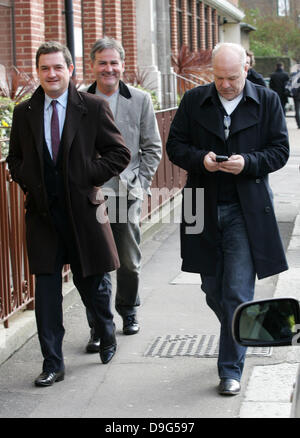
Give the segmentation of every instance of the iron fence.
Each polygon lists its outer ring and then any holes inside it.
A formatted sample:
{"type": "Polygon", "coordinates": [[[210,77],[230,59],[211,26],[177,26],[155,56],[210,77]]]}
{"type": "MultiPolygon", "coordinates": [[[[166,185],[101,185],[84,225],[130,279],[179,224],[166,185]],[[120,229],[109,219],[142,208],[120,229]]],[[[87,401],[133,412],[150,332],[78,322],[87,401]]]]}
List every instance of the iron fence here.
{"type": "Polygon", "coordinates": [[[25,233],[24,197],[23,193],[15,183],[10,179],[5,160],[1,157],[0,162],[0,213],[1,217],[0,224],[0,320],[7,329],[8,321],[11,316],[18,311],[25,308],[33,309],[34,299],[34,281],[33,276],[29,274],[29,269],[26,250],[25,233]]]}

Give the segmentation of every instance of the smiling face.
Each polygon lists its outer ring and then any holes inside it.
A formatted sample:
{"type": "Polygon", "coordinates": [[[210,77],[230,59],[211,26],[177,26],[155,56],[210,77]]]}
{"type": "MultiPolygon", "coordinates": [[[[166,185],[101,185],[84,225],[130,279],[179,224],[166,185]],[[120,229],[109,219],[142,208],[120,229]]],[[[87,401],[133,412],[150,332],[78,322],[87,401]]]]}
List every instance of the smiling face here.
{"type": "Polygon", "coordinates": [[[121,60],[119,52],[115,49],[105,49],[100,52],[95,52],[95,58],[92,64],[92,68],[97,84],[98,89],[104,94],[109,95],[113,94],[118,89],[120,80],[124,71],[124,62],[121,60]]]}
{"type": "Polygon", "coordinates": [[[224,48],[223,50],[216,54],[213,64],[213,70],[215,85],[219,94],[223,97],[228,100],[232,100],[238,96],[242,91],[245,85],[245,80],[247,76],[248,65],[242,66],[241,60],[238,54],[233,50],[224,48]]]}
{"type": "Polygon", "coordinates": [[[47,95],[53,99],[57,98],[65,92],[68,87],[69,83],[74,67],[72,64],[68,67],[62,52],[55,52],[53,53],[45,54],[41,54],[39,58],[38,65],[36,71],[42,87],[47,95]]]}

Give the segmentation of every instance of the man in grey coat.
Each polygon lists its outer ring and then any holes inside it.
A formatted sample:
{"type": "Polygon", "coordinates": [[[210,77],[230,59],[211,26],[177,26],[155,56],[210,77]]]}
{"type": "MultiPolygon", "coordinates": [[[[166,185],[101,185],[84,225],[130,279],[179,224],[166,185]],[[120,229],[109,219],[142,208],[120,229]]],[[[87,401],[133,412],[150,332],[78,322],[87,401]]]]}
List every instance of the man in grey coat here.
{"type": "MultiPolygon", "coordinates": [[[[117,272],[117,286],[115,304],[116,309],[123,319],[123,334],[128,335],[136,334],[139,330],[139,325],[136,315],[136,307],[140,305],[139,290],[139,281],[141,262],[140,239],[140,220],[143,197],[150,194],[150,186],[154,175],[161,159],[161,141],[152,102],[149,93],[127,85],[121,80],[125,65],[125,53],[123,47],[114,39],[107,37],[96,41],[91,50],[92,69],[96,80],[87,91],[103,98],[108,101],[118,127],[131,153],[131,160],[126,171],[108,182],[103,187],[107,200],[108,213],[116,244],[120,261],[120,267],[117,272]]],[[[94,325],[89,313],[87,313],[88,321],[91,328],[91,337],[87,346],[87,352],[99,351],[99,334],[95,333],[94,325]]],[[[103,281],[110,282],[110,277],[108,273],[103,281]]]]}
{"type": "Polygon", "coordinates": [[[274,212],[271,189],[268,182],[268,174],[284,167],[289,155],[288,135],[284,116],[278,95],[267,88],[252,83],[246,79],[247,69],[245,50],[239,44],[223,43],[214,48],[212,61],[214,77],[213,83],[197,87],[185,93],[172,124],[167,144],[167,152],[171,161],[188,172],[187,182],[184,190],[183,217],[181,228],[181,239],[182,271],[200,273],[207,303],[220,321],[220,336],[218,362],[218,372],[220,379],[218,390],[221,395],[234,395],[239,394],[246,349],[234,342],[231,331],[232,317],[237,305],[253,299],[256,274],[259,279],[280,273],[288,268],[274,212]],[[186,208],[193,212],[196,221],[204,223],[203,229],[194,225],[186,217],[186,208]]]}

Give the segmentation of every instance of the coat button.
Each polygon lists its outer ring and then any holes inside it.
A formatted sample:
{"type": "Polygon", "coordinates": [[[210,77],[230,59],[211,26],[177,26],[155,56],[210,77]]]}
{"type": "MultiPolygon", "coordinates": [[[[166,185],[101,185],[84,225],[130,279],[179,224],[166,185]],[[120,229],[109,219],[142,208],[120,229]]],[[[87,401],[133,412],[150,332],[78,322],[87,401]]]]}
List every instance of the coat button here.
{"type": "Polygon", "coordinates": [[[271,212],[271,209],[268,205],[266,208],[265,206],[265,211],[267,214],[271,212]]]}

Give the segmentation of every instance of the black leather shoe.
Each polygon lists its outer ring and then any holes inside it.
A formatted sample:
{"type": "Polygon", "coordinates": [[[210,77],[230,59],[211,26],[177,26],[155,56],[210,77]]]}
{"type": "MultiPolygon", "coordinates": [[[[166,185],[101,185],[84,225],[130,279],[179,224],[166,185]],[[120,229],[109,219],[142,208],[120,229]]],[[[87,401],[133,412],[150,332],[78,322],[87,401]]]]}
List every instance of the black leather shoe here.
{"type": "Polygon", "coordinates": [[[123,334],[128,335],[133,335],[137,333],[138,333],[139,329],[140,329],[138,321],[137,322],[136,316],[135,314],[131,314],[133,315],[122,316],[123,322],[123,334]]]}
{"type": "Polygon", "coordinates": [[[43,372],[34,380],[35,386],[41,387],[50,386],[57,382],[64,380],[64,371],[59,371],[61,372],[43,372]]]}
{"type": "Polygon", "coordinates": [[[115,354],[116,352],[117,347],[116,343],[106,346],[102,346],[100,343],[100,350],[99,348],[100,358],[103,364],[105,364],[109,363],[115,354]]]}
{"type": "Polygon", "coordinates": [[[100,344],[100,338],[96,335],[91,333],[91,336],[86,347],[86,352],[90,353],[94,353],[99,352],[100,344]]]}
{"type": "Polygon", "coordinates": [[[226,378],[222,378],[218,387],[218,390],[219,394],[224,395],[235,395],[239,394],[240,390],[241,390],[241,386],[239,381],[234,379],[226,378]]]}

